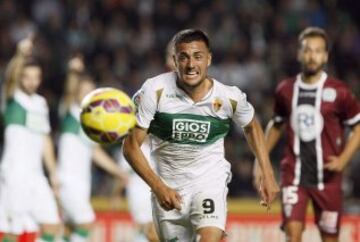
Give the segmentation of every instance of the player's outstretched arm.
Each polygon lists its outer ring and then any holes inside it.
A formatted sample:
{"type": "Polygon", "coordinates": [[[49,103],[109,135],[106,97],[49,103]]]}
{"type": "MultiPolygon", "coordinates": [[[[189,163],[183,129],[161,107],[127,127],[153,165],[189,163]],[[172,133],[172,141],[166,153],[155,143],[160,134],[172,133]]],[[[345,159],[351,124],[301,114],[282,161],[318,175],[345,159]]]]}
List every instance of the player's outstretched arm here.
{"type": "Polygon", "coordinates": [[[360,123],[359,123],[353,127],[342,153],[338,156],[331,156],[326,158],[330,161],[330,162],[324,165],[324,168],[331,171],[341,172],[344,169],[355,153],[355,152],[359,150],[360,146],[360,123]]]}
{"type": "Polygon", "coordinates": [[[177,192],[166,185],[155,173],[150,166],[143,153],[140,147],[147,135],[147,130],[135,127],[125,139],[124,142],[124,156],[131,166],[140,177],[149,185],[156,196],[159,203],[163,209],[168,210],[176,209],[180,210],[181,197],[177,192]]]}
{"type": "Polygon", "coordinates": [[[276,197],[279,191],[279,187],[275,179],[273,169],[269,158],[268,151],[265,141],[265,137],[261,126],[256,118],[253,119],[248,125],[244,127],[244,132],[249,145],[258,161],[263,177],[263,186],[264,186],[261,190],[261,195],[264,202],[269,206],[273,201],[276,197]]]}
{"type": "Polygon", "coordinates": [[[15,54],[11,60],[6,68],[5,73],[5,83],[4,92],[6,99],[12,97],[18,84],[19,77],[21,73],[21,69],[24,62],[25,58],[30,56],[32,55],[33,45],[33,35],[31,35],[26,38],[20,41],[17,45],[17,49],[15,54]]]}
{"type": "Polygon", "coordinates": [[[55,195],[58,195],[59,187],[59,183],[56,172],[56,163],[54,147],[52,139],[50,135],[45,135],[44,140],[43,159],[45,167],[49,175],[49,179],[55,195]]]}
{"type": "Polygon", "coordinates": [[[125,172],[120,168],[119,167],[113,159],[113,158],[108,155],[100,146],[96,146],[93,151],[92,158],[93,156],[93,162],[98,166],[110,174],[118,178],[122,183],[126,184],[128,180],[128,176],[126,172],[125,172]]]}

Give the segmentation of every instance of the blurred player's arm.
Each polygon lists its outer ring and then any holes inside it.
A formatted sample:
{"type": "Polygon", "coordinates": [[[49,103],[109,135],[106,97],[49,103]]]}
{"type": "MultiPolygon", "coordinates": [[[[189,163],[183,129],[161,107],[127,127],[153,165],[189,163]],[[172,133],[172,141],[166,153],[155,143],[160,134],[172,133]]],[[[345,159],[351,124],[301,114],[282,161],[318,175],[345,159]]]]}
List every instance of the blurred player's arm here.
{"type": "Polygon", "coordinates": [[[21,69],[26,57],[27,57],[31,56],[33,48],[33,38],[34,37],[30,36],[20,41],[17,45],[17,49],[15,54],[11,60],[6,68],[5,73],[4,94],[6,99],[12,97],[18,84],[19,77],[21,74],[21,69]]]}
{"type": "Polygon", "coordinates": [[[338,156],[331,156],[326,158],[331,162],[324,164],[324,168],[329,170],[332,171],[340,172],[344,169],[351,159],[355,153],[359,150],[360,146],[360,123],[356,124],[358,125],[353,126],[352,131],[349,136],[346,143],[342,153],[338,156]]]}
{"type": "Polygon", "coordinates": [[[261,190],[260,194],[264,202],[269,206],[276,197],[277,193],[279,192],[279,188],[274,176],[273,168],[272,168],[268,153],[267,145],[266,145],[264,133],[257,119],[254,117],[248,125],[244,127],[244,133],[249,145],[255,156],[258,161],[259,166],[261,170],[263,178],[262,182],[264,186],[261,190]]]}
{"type": "Polygon", "coordinates": [[[56,172],[56,160],[55,156],[54,145],[52,139],[50,135],[45,135],[44,140],[44,147],[43,158],[46,171],[47,170],[49,177],[50,182],[55,194],[58,195],[59,183],[56,172]]]}
{"type": "Polygon", "coordinates": [[[100,146],[96,146],[93,151],[92,158],[93,156],[93,161],[96,165],[104,170],[108,173],[116,177],[120,180],[125,184],[127,183],[128,177],[127,173],[118,167],[116,163],[100,146]]]}
{"type": "Polygon", "coordinates": [[[181,198],[179,194],[173,189],[167,186],[160,178],[152,169],[145,157],[140,147],[144,141],[147,136],[147,130],[139,127],[135,127],[125,139],[124,144],[124,155],[126,159],[137,174],[150,186],[152,190],[155,194],[160,205],[166,210],[178,209],[179,211],[181,208],[180,204],[181,202],[181,198]]]}

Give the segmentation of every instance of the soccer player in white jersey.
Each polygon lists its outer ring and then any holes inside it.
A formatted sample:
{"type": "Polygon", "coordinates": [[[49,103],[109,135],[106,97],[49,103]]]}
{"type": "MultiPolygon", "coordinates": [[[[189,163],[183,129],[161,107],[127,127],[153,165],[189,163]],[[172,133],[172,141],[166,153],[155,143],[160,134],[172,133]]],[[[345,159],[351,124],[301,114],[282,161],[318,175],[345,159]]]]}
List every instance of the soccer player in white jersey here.
{"type": "Polygon", "coordinates": [[[226,202],[227,192],[227,183],[231,180],[230,165],[224,158],[224,139],[229,129],[231,120],[243,128],[246,137],[251,148],[258,159],[261,169],[266,174],[263,180],[263,199],[269,206],[280,189],[275,180],[264,141],[264,135],[261,127],[254,115],[254,110],[251,104],[247,102],[246,95],[237,88],[225,85],[207,75],[208,67],[211,63],[211,55],[209,41],[205,33],[199,30],[182,30],[173,37],[175,52],[174,57],[176,72],[165,73],[147,80],[142,86],[137,113],[137,127],[124,140],[124,154],[130,164],[152,189],[153,195],[153,213],[159,236],[161,241],[198,241],[203,242],[220,241],[224,235],[227,206],[226,202]],[[156,162],[157,174],[150,167],[140,148],[149,132],[152,136],[152,153],[156,162]]]}
{"type": "Polygon", "coordinates": [[[128,175],[119,168],[114,160],[98,145],[88,139],[80,126],[80,104],[85,95],[94,90],[96,86],[91,76],[82,73],[80,69],[81,65],[73,65],[82,60],[77,57],[70,60],[70,71],[67,82],[71,81],[73,84],[66,83],[67,88],[63,100],[71,100],[62,106],[63,111],[65,111],[61,125],[61,133],[58,146],[58,171],[60,184],[59,195],[61,206],[63,210],[66,224],[71,226],[64,232],[63,241],[78,242],[84,242],[88,241],[92,225],[95,219],[95,215],[90,203],[91,179],[91,163],[93,159],[95,164],[116,177],[123,183],[125,183],[128,175]]]}
{"type": "Polygon", "coordinates": [[[55,158],[53,144],[50,135],[49,111],[46,100],[36,93],[41,82],[41,67],[32,57],[33,41],[30,37],[19,42],[16,54],[10,62],[6,72],[6,77],[4,89],[4,94],[6,101],[4,113],[5,128],[4,143],[4,150],[0,167],[0,206],[2,210],[0,217],[0,230],[6,232],[5,241],[15,241],[19,234],[36,230],[36,225],[40,224],[40,242],[52,242],[58,230],[60,222],[54,195],[44,174],[42,167],[42,159],[49,174],[49,179],[53,189],[57,189],[57,180],[55,170],[55,158]]]}

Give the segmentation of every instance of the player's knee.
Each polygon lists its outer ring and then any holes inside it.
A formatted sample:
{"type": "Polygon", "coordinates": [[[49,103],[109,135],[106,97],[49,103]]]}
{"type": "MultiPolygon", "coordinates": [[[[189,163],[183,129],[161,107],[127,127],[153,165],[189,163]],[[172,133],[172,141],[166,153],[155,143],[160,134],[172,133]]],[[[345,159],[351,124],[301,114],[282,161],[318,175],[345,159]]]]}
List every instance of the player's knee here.
{"type": "Polygon", "coordinates": [[[285,226],[286,236],[286,242],[301,242],[302,235],[303,229],[303,224],[299,222],[291,222],[285,226]]]}
{"type": "Polygon", "coordinates": [[[339,236],[337,234],[335,235],[331,235],[323,233],[321,233],[321,236],[322,242],[337,242],[339,241],[339,237],[338,239],[339,236]]]}
{"type": "Polygon", "coordinates": [[[61,227],[60,223],[55,223],[57,224],[42,224],[41,227],[41,233],[44,234],[55,235],[59,233],[61,227]]]}
{"type": "Polygon", "coordinates": [[[286,232],[286,242],[301,242],[302,234],[302,232],[301,231],[289,230],[287,231],[286,232]]]}
{"type": "Polygon", "coordinates": [[[214,227],[204,227],[206,228],[202,228],[197,231],[197,237],[196,241],[199,242],[220,242],[223,236],[223,232],[221,229],[214,227]]]}

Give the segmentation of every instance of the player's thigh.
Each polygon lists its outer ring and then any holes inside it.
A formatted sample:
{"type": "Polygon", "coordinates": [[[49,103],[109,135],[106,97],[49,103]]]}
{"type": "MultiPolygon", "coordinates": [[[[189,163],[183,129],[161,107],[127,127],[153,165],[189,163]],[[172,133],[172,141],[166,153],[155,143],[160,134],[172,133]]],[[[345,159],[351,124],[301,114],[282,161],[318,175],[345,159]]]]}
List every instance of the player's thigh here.
{"type": "Polygon", "coordinates": [[[91,205],[90,200],[90,196],[87,187],[76,187],[67,185],[61,187],[59,193],[60,203],[63,210],[65,220],[72,223],[76,225],[80,225],[89,226],[95,221],[95,214],[91,205]]]}
{"type": "Polygon", "coordinates": [[[34,181],[34,185],[32,191],[31,214],[37,223],[41,224],[54,225],[58,225],[60,222],[60,220],[58,212],[58,208],[56,202],[55,197],[51,189],[49,184],[45,178],[46,177],[42,177],[34,181]]]}
{"type": "Polygon", "coordinates": [[[29,205],[31,198],[28,187],[23,184],[7,183],[3,181],[0,185],[0,230],[9,234],[20,234],[26,231],[31,232],[37,231],[38,228],[36,222],[32,218],[30,214],[29,205]]]}
{"type": "Polygon", "coordinates": [[[324,238],[328,238],[328,240],[333,241],[332,239],[337,237],[339,233],[341,216],[342,216],[342,192],[340,187],[325,187],[324,190],[319,190],[315,189],[311,190],[311,197],[313,204],[315,215],[315,221],[318,226],[321,233],[324,238]]]}
{"type": "Polygon", "coordinates": [[[153,221],[152,216],[151,194],[150,189],[148,185],[142,180],[138,177],[132,177],[129,182],[126,188],[126,194],[128,202],[131,215],[134,220],[137,224],[146,224],[153,221]]]}
{"type": "Polygon", "coordinates": [[[193,197],[191,202],[190,217],[191,222],[194,228],[199,232],[201,228],[212,227],[217,228],[223,231],[225,230],[227,210],[227,197],[228,189],[225,182],[220,182],[211,186],[207,186],[205,185],[202,189],[197,191],[193,197]]]}
{"type": "Polygon", "coordinates": [[[190,200],[189,197],[191,196],[183,196],[181,212],[175,209],[169,211],[165,211],[158,203],[156,198],[153,194],[151,195],[152,205],[153,219],[156,230],[159,237],[160,241],[173,242],[187,241],[192,242],[195,238],[195,231],[193,227],[188,218],[188,210],[187,208],[190,200]]]}
{"type": "Polygon", "coordinates": [[[299,227],[304,227],[302,226],[298,226],[295,224],[300,224],[304,225],[305,221],[306,212],[309,199],[308,191],[304,188],[297,186],[284,186],[281,190],[282,220],[282,228],[286,228],[288,224],[294,222],[295,225],[291,226],[290,230],[293,227],[295,231],[299,227]]]}
{"type": "Polygon", "coordinates": [[[219,242],[223,238],[224,232],[223,230],[217,227],[204,227],[197,230],[197,237],[196,242],[219,242]]]}

